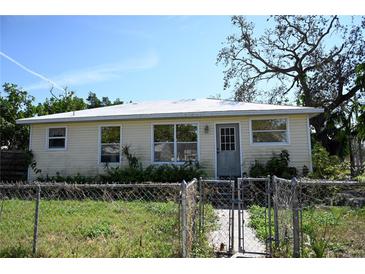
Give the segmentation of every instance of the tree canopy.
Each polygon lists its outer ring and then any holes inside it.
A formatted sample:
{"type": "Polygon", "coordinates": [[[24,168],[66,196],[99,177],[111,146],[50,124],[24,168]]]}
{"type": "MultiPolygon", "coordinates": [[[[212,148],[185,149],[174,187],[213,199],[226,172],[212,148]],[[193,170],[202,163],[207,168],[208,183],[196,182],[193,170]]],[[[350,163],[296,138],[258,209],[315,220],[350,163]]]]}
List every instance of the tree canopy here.
{"type": "MultiPolygon", "coordinates": [[[[362,17],[360,23],[351,22],[347,24],[342,23],[338,16],[273,16],[266,19],[271,23],[262,35],[257,35],[254,24],[242,16],[234,16],[230,19],[238,32],[227,37],[225,44],[218,54],[217,61],[225,66],[224,75],[224,88],[233,87],[235,99],[239,101],[265,101],[271,103],[286,103],[291,101],[302,106],[323,107],[325,112],[311,119],[311,124],[315,130],[315,138],[324,145],[331,154],[339,154],[343,141],[338,137],[344,132],[341,123],[338,118],[345,107],[351,110],[353,101],[363,104],[365,75],[363,68],[365,61],[365,17],[362,17]]],[[[360,106],[359,111],[364,110],[360,106]]]]}
{"type": "Polygon", "coordinates": [[[27,149],[29,140],[29,126],[17,125],[16,120],[18,119],[31,117],[37,115],[43,115],[59,113],[113,105],[119,104],[123,104],[123,101],[118,98],[113,102],[107,97],[98,98],[95,93],[90,92],[86,101],[82,98],[76,96],[74,91],[70,91],[66,88],[63,94],[57,96],[53,94],[51,89],[51,97],[45,99],[45,101],[36,105],[34,104],[35,98],[27,93],[27,92],[15,84],[5,83],[3,86],[3,91],[0,95],[0,125],[1,129],[0,133],[0,145],[9,149],[27,149]]]}

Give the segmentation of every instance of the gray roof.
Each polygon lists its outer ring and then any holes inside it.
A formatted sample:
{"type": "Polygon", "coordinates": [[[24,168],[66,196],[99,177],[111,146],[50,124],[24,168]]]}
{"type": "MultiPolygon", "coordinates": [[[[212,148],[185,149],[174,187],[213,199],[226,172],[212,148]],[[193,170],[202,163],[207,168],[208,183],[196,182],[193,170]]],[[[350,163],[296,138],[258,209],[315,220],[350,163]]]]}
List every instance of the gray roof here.
{"type": "Polygon", "coordinates": [[[34,117],[17,120],[17,124],[31,124],[42,123],[65,122],[92,121],[122,120],[141,119],[174,118],[205,117],[230,116],[278,115],[295,114],[308,114],[313,116],[324,111],[320,108],[281,105],[261,104],[254,103],[238,102],[227,100],[205,99],[186,99],[184,100],[172,100],[150,101],[135,103],[130,103],[119,105],[69,112],[34,117]]]}

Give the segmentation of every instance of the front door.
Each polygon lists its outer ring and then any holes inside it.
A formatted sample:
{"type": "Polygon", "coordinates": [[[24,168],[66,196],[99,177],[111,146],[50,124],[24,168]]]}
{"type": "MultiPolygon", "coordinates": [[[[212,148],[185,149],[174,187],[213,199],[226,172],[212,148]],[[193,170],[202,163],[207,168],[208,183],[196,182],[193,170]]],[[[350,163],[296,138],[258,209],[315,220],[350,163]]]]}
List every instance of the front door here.
{"type": "Polygon", "coordinates": [[[227,177],[225,178],[234,177],[241,177],[240,155],[239,134],[239,127],[236,123],[234,124],[222,124],[216,125],[216,132],[217,140],[216,138],[217,154],[217,174],[218,178],[227,177]]]}

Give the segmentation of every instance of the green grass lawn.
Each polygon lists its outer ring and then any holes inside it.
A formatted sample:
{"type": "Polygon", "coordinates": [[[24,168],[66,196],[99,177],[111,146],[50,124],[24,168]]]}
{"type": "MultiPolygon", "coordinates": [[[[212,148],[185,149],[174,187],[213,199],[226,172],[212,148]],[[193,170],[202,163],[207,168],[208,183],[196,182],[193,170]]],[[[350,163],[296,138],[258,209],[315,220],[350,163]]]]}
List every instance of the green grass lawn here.
{"type": "MultiPolygon", "coordinates": [[[[37,257],[179,257],[180,250],[179,235],[179,221],[178,204],[171,202],[152,202],[134,201],[130,202],[122,201],[109,202],[86,200],[81,201],[71,200],[60,201],[56,200],[42,200],[40,204],[39,218],[38,250],[37,257]]],[[[0,257],[31,257],[35,206],[34,201],[12,200],[1,201],[2,209],[0,220],[0,257]]]]}
{"type": "MultiPolygon", "coordinates": [[[[313,208],[303,210],[303,237],[304,257],[365,257],[365,208],[355,208],[336,206],[330,207],[313,208]]],[[[251,215],[251,219],[249,225],[255,229],[258,237],[262,240],[266,239],[268,231],[265,228],[265,213],[264,208],[257,206],[252,206],[249,210],[251,215]]],[[[281,257],[287,257],[291,255],[292,247],[290,242],[286,245],[282,244],[276,251],[274,255],[281,257]]],[[[285,211],[281,210],[279,214],[281,221],[284,219],[290,230],[291,214],[289,210],[285,211]]],[[[279,228],[283,227],[283,223],[279,223],[279,228]]],[[[274,235],[274,230],[272,224],[272,235],[274,235]]]]}

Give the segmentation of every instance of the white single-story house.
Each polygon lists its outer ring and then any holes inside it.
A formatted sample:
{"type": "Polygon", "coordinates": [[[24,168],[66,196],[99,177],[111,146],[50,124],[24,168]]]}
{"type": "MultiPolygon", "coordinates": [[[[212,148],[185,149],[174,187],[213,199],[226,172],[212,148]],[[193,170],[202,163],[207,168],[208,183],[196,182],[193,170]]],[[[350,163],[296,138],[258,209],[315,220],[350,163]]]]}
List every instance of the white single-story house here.
{"type": "MultiPolygon", "coordinates": [[[[41,175],[55,176],[58,171],[63,176],[80,174],[92,176],[105,172],[105,163],[114,166],[128,165],[121,152],[123,145],[129,145],[132,153],[136,155],[145,167],[151,164],[179,164],[188,161],[198,161],[205,169],[209,177],[215,178],[223,176],[241,176],[244,172],[248,173],[250,166],[257,160],[264,162],[272,157],[273,153],[280,153],[284,148],[290,153],[290,165],[296,167],[300,174],[304,165],[312,169],[309,118],[324,111],[318,108],[249,103],[210,99],[190,99],[186,100],[172,100],[131,103],[99,108],[41,116],[17,120],[17,124],[30,124],[30,148],[33,152],[38,168],[42,170],[41,175]]],[[[38,176],[30,170],[29,179],[33,180],[38,176]]]]}

